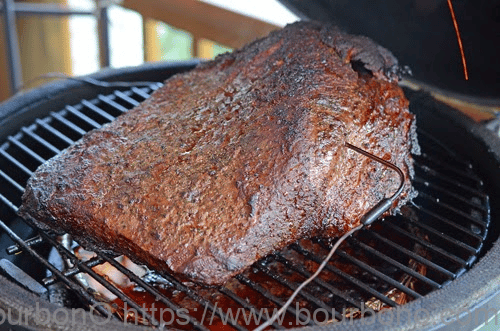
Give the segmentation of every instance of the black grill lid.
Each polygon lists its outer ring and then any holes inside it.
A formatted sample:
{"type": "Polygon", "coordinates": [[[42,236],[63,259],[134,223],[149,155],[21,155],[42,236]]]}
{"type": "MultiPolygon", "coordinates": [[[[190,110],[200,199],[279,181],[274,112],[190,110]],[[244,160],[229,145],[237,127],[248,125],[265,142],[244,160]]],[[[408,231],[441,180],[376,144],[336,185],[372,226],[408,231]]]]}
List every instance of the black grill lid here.
{"type": "Polygon", "coordinates": [[[416,79],[444,89],[469,95],[500,98],[500,47],[500,0],[452,0],[464,47],[470,79],[465,82],[459,48],[448,5],[446,0],[279,0],[286,6],[303,19],[310,19],[333,23],[354,34],[366,35],[393,52],[402,65],[409,65],[416,79]]]}

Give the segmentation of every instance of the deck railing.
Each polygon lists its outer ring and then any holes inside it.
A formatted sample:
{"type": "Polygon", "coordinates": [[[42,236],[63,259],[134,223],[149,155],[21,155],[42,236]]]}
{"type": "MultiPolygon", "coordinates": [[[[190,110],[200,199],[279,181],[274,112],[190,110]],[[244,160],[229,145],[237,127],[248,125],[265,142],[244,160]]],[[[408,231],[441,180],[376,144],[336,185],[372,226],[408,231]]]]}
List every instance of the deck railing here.
{"type": "MultiPolygon", "coordinates": [[[[143,16],[144,51],[145,61],[157,61],[161,59],[158,49],[158,41],[151,32],[154,27],[153,20],[163,22],[173,27],[187,31],[192,35],[192,53],[194,57],[203,57],[208,40],[232,48],[239,47],[274,30],[277,26],[218,7],[198,0],[124,0],[120,1],[96,0],[96,10],[76,10],[71,8],[66,4],[66,0],[32,0],[32,2],[8,0],[0,0],[0,46],[2,50],[0,56],[0,101],[18,92],[22,87],[24,81],[34,78],[31,74],[39,75],[41,69],[36,67],[37,61],[27,61],[23,59],[23,50],[36,51],[31,45],[23,45],[33,39],[25,36],[20,40],[18,31],[21,20],[31,17],[40,17],[44,18],[78,15],[94,16],[97,21],[99,48],[100,68],[110,66],[110,44],[108,10],[109,4],[116,4],[135,11],[143,16]]],[[[50,39],[69,40],[69,33],[66,26],[66,30],[55,30],[41,34],[43,38],[48,38],[49,48],[52,44],[50,39]]],[[[62,62],[61,69],[71,72],[70,55],[64,55],[56,60],[62,62]]],[[[61,46],[57,43],[53,43],[55,48],[61,46]]],[[[68,48],[70,43],[66,41],[68,48]]]]}

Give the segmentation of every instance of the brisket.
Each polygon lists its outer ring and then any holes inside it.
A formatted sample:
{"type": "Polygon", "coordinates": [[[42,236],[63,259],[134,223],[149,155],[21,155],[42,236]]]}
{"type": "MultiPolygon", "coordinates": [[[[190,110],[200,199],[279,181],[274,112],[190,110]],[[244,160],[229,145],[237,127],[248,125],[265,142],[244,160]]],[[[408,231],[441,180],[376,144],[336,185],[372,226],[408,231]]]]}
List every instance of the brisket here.
{"type": "Polygon", "coordinates": [[[142,104],[99,129],[91,131],[76,143],[38,168],[28,183],[19,215],[33,219],[40,227],[68,233],[87,249],[125,254],[134,260],[157,270],[174,273],[200,283],[214,285],[223,283],[261,258],[302,238],[315,236],[336,237],[357,225],[361,217],[383,197],[391,195],[398,188],[399,178],[395,172],[345,147],[344,143],[349,142],[399,166],[407,176],[403,193],[393,206],[393,212],[414,195],[410,180],[413,171],[410,153],[419,151],[415,136],[414,116],[408,112],[408,102],[398,84],[398,63],[390,52],[364,37],[348,35],[331,26],[302,22],[290,25],[236,51],[218,56],[215,60],[201,64],[192,71],[174,76],[142,104]]]}

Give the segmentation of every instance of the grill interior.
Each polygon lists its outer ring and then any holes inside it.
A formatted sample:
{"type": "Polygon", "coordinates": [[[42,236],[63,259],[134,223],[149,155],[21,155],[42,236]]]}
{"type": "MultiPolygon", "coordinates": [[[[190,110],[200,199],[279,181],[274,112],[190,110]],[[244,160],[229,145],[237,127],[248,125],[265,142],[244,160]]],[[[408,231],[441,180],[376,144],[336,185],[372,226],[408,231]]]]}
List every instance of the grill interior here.
{"type": "MultiPolygon", "coordinates": [[[[158,83],[142,88],[135,87],[125,91],[119,91],[52,111],[47,117],[37,119],[0,143],[0,245],[8,250],[0,252],[0,257],[11,261],[34,279],[48,288],[48,296],[56,288],[67,292],[74,299],[58,302],[71,307],[88,307],[103,300],[80,281],[79,275],[84,272],[118,297],[111,302],[114,308],[111,313],[98,304],[96,313],[116,319],[123,317],[122,305],[135,309],[136,313],[128,316],[129,321],[149,325],[157,325],[165,317],[142,309],[143,302],[172,309],[185,324],[173,324],[175,328],[205,330],[224,324],[233,329],[240,330],[252,329],[259,323],[249,322],[241,315],[237,318],[228,314],[228,308],[242,308],[248,312],[281,307],[291,293],[307,278],[311,275],[328,252],[331,243],[320,239],[302,240],[257,262],[248,270],[230,281],[224,287],[207,288],[184,282],[171,275],[152,272],[140,277],[122,265],[115,257],[100,253],[88,260],[78,259],[70,240],[37,230],[30,221],[18,218],[15,213],[21,202],[22,193],[27,180],[39,165],[76,141],[86,132],[99,127],[140,103],[162,85],[158,83]],[[119,286],[91,268],[106,262],[110,264],[131,281],[131,286],[119,286]]],[[[415,157],[415,186],[419,194],[412,204],[403,208],[401,215],[387,217],[383,222],[376,222],[369,230],[362,230],[342,244],[334,257],[319,277],[302,291],[280,325],[275,323],[276,328],[316,324],[303,311],[313,312],[322,309],[315,320],[320,322],[357,318],[364,306],[377,310],[394,307],[419,298],[444,286],[465,272],[479,257],[488,233],[490,214],[489,198],[484,189],[483,181],[469,162],[424,131],[417,131],[423,154],[415,157]]],[[[268,319],[262,316],[261,323],[268,319]]]]}

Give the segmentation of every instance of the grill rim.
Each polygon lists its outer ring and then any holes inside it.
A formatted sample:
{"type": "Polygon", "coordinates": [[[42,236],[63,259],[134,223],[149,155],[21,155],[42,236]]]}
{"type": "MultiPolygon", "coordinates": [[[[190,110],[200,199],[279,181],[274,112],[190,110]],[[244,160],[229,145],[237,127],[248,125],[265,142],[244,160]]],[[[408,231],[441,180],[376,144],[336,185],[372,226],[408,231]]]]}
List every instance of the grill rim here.
{"type": "MultiPolygon", "coordinates": [[[[49,83],[24,93],[20,93],[7,100],[0,104],[0,128],[2,128],[2,135],[8,136],[12,134],[22,126],[26,126],[32,123],[34,119],[45,117],[47,114],[42,111],[48,107],[53,110],[63,109],[66,105],[70,105],[82,99],[93,99],[99,94],[109,94],[116,90],[125,90],[131,87],[104,87],[91,85],[85,82],[71,79],[66,79],[49,83]]],[[[166,77],[192,69],[201,61],[197,59],[192,60],[150,63],[135,67],[129,67],[121,69],[114,69],[108,68],[85,77],[105,82],[132,81],[143,81],[142,77],[148,77],[150,81],[164,81],[166,77]]]]}
{"type": "MultiPolygon", "coordinates": [[[[427,328],[461,329],[465,327],[457,322],[448,325],[440,324],[440,316],[445,316],[449,309],[461,309],[465,307],[478,309],[487,305],[500,305],[500,274],[500,239],[497,239],[489,250],[467,273],[443,288],[405,305],[404,308],[412,312],[424,309],[433,313],[427,323],[417,324],[413,318],[400,320],[399,327],[404,329],[427,328]]],[[[83,82],[71,80],[65,80],[48,84],[0,104],[0,125],[3,135],[7,136],[20,127],[31,122],[35,118],[39,118],[42,109],[59,109],[85,98],[92,98],[99,94],[112,93],[117,87],[109,88],[91,86],[83,82]]],[[[411,107],[426,107],[435,119],[425,121],[435,127],[444,121],[452,122],[453,130],[469,135],[472,139],[468,142],[468,146],[460,146],[460,150],[466,148],[471,155],[470,160],[482,160],[475,169],[486,168],[486,177],[496,183],[490,183],[489,191],[491,196],[500,196],[500,176],[492,176],[500,165],[500,140],[490,131],[480,124],[475,123],[457,111],[439,103],[423,92],[406,91],[409,98],[415,101],[411,107]]],[[[95,79],[106,81],[135,81],[144,79],[162,81],[165,77],[194,68],[199,60],[148,64],[137,67],[121,69],[108,69],[89,76],[95,79]]],[[[32,300],[29,306],[31,294],[19,286],[0,276],[0,288],[15,288],[22,293],[19,304],[33,307],[32,300]]],[[[366,325],[363,319],[348,325],[333,324],[321,327],[315,326],[315,330],[333,330],[358,329],[366,325]]],[[[384,330],[387,326],[387,314],[381,313],[379,318],[369,327],[374,330],[384,330]]],[[[115,325],[121,329],[125,326],[122,322],[109,321],[102,329],[107,330],[115,325]]],[[[48,307],[53,311],[62,308],[47,302],[48,307]]],[[[5,298],[0,296],[0,303],[5,304],[5,298]]],[[[450,134],[449,130],[444,134],[450,134]]],[[[493,212],[496,206],[492,206],[493,212]]]]}

